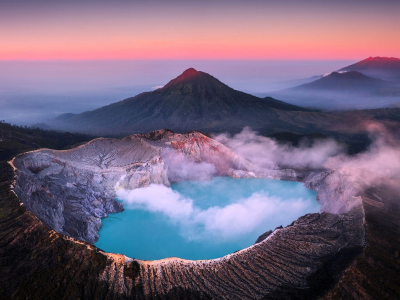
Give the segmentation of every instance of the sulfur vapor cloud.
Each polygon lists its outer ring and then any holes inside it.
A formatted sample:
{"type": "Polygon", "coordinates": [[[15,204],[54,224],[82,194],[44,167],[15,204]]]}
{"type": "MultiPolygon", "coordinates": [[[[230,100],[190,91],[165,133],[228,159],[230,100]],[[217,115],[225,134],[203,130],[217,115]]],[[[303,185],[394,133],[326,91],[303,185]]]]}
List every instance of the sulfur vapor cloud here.
{"type": "MultiPolygon", "coordinates": [[[[400,141],[380,123],[368,122],[363,125],[370,135],[373,142],[367,151],[351,156],[347,155],[342,147],[333,140],[316,141],[310,144],[302,144],[298,147],[280,144],[272,139],[260,136],[249,128],[245,128],[242,132],[233,136],[224,133],[213,138],[258,166],[266,169],[271,168],[288,167],[298,169],[312,169],[310,182],[319,176],[329,176],[325,178],[323,190],[319,191],[319,201],[322,211],[333,213],[341,213],[350,209],[348,202],[369,186],[377,186],[382,183],[400,186],[400,141]]],[[[225,239],[248,234],[258,228],[273,229],[270,224],[287,225],[287,218],[293,220],[311,211],[312,203],[307,199],[300,198],[282,199],[262,191],[224,206],[215,205],[205,209],[197,206],[194,200],[186,197],[168,187],[154,184],[141,189],[117,191],[117,197],[123,201],[127,209],[142,209],[163,215],[178,226],[183,236],[192,240],[216,238],[225,239]]],[[[169,178],[173,181],[192,180],[207,180],[216,175],[216,168],[213,163],[197,162],[188,158],[183,154],[166,148],[163,157],[168,163],[169,178]]]]}
{"type": "Polygon", "coordinates": [[[354,175],[362,175],[365,181],[372,181],[378,177],[384,177],[394,179],[400,179],[400,142],[393,134],[389,132],[383,124],[375,122],[369,122],[364,125],[368,131],[373,142],[367,151],[354,156],[349,156],[342,154],[330,157],[325,164],[325,167],[329,169],[345,168],[353,170],[354,175]]]}
{"type": "Polygon", "coordinates": [[[306,143],[300,143],[299,147],[294,147],[288,144],[281,144],[273,139],[259,135],[254,131],[247,126],[239,133],[233,136],[226,134],[222,134],[212,137],[232,150],[260,167],[267,168],[275,168],[275,166],[282,167],[300,169],[308,168],[317,169],[323,168],[328,158],[335,156],[345,151],[337,142],[331,139],[320,141],[315,141],[310,145],[306,143]]]}
{"type": "Polygon", "coordinates": [[[170,148],[164,148],[162,151],[162,157],[168,167],[168,177],[171,182],[178,182],[188,180],[209,180],[217,174],[216,166],[212,163],[202,161],[198,162],[188,157],[182,153],[170,148]]]}

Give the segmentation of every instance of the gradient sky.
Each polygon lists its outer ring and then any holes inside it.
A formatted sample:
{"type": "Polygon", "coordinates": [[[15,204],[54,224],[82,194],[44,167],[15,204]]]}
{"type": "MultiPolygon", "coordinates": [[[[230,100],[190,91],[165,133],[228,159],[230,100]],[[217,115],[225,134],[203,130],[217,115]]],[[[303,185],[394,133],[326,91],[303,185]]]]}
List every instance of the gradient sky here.
{"type": "Polygon", "coordinates": [[[64,59],[70,60],[133,59],[242,59],[246,60],[301,59],[363,59],[369,56],[400,56],[400,0],[393,0],[301,1],[297,0],[277,1],[278,0],[250,1],[219,0],[187,1],[150,0],[146,1],[123,0],[109,1],[40,1],[0,0],[0,60],[41,60],[64,59]]]}

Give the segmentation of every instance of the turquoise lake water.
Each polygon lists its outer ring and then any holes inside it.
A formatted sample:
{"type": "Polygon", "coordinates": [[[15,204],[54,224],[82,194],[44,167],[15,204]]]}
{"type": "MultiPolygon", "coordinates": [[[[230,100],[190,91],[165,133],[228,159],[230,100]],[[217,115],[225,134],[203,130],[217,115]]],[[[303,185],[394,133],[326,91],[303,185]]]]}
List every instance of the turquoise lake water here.
{"type": "Polygon", "coordinates": [[[235,179],[228,177],[216,177],[209,181],[190,181],[172,184],[171,188],[160,186],[151,186],[140,191],[134,190],[129,196],[119,197],[124,204],[125,210],[121,213],[114,213],[101,220],[103,225],[99,233],[100,237],[95,245],[105,251],[124,254],[129,257],[145,260],[152,260],[173,257],[196,260],[217,258],[247,247],[253,244],[260,235],[281,225],[285,227],[302,215],[319,211],[319,206],[316,201],[316,192],[306,189],[302,183],[265,179],[235,179]]]}

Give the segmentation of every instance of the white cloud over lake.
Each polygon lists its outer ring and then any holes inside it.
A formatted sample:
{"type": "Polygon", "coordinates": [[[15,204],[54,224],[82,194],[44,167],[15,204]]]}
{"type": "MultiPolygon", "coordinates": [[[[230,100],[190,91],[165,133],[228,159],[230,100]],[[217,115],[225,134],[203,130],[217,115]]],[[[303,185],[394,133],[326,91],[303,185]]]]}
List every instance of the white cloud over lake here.
{"type": "Polygon", "coordinates": [[[286,225],[288,219],[295,220],[297,217],[310,211],[314,204],[311,199],[296,198],[290,199],[282,199],[275,196],[271,196],[266,192],[262,191],[253,193],[250,197],[244,199],[240,199],[225,206],[220,206],[216,205],[206,209],[202,209],[195,205],[194,200],[186,197],[168,187],[153,184],[147,187],[131,190],[121,190],[117,191],[117,198],[123,201],[126,209],[142,209],[156,213],[161,213],[179,226],[183,236],[189,239],[200,239],[212,237],[221,238],[233,238],[247,234],[258,228],[262,228],[262,232],[275,228],[266,228],[271,222],[280,225],[286,225]]]}

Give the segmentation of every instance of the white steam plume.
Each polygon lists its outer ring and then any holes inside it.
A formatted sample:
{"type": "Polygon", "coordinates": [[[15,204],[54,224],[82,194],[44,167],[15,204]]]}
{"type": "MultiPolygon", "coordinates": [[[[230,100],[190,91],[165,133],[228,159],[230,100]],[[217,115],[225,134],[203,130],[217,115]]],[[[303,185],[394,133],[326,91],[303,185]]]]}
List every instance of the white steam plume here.
{"type": "MultiPolygon", "coordinates": [[[[325,179],[325,186],[319,195],[320,203],[322,210],[333,213],[343,213],[352,207],[353,197],[361,195],[362,191],[369,187],[377,187],[383,184],[390,185],[392,190],[397,190],[397,186],[400,186],[400,142],[393,130],[394,125],[391,126],[391,133],[381,122],[367,121],[359,125],[370,135],[372,142],[367,151],[351,156],[345,154],[340,146],[334,140],[328,140],[316,142],[310,146],[302,145],[295,147],[288,145],[282,145],[271,139],[260,136],[247,127],[240,133],[232,137],[225,134],[216,136],[215,138],[239,154],[261,167],[267,168],[275,163],[279,166],[299,169],[316,168],[336,171],[325,179]]],[[[306,179],[313,181],[312,177],[306,179]]]]}
{"type": "Polygon", "coordinates": [[[206,162],[196,162],[187,156],[182,153],[170,148],[163,148],[162,153],[163,160],[164,160],[168,166],[168,178],[173,182],[178,182],[186,180],[208,180],[212,178],[216,173],[216,168],[214,164],[206,162]]]}
{"type": "Polygon", "coordinates": [[[238,134],[231,137],[227,134],[222,134],[212,137],[216,140],[227,146],[232,150],[260,167],[271,168],[275,165],[291,168],[311,168],[315,169],[322,168],[329,157],[339,154],[344,150],[333,140],[316,141],[310,146],[300,144],[299,148],[288,145],[283,145],[270,138],[259,135],[248,127],[246,127],[238,134]]]}
{"type": "Polygon", "coordinates": [[[363,180],[370,183],[375,179],[379,177],[384,177],[394,179],[400,179],[400,141],[398,140],[386,130],[385,126],[377,122],[368,122],[365,125],[373,142],[367,151],[351,157],[342,154],[329,158],[324,167],[331,169],[344,168],[351,170],[354,176],[362,176],[363,180]]]}

